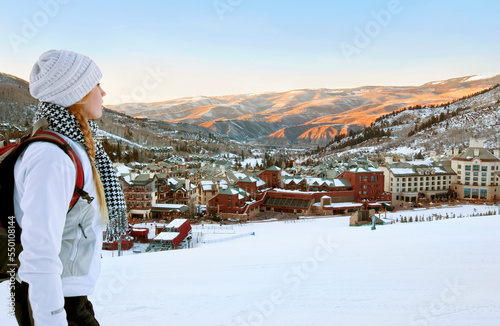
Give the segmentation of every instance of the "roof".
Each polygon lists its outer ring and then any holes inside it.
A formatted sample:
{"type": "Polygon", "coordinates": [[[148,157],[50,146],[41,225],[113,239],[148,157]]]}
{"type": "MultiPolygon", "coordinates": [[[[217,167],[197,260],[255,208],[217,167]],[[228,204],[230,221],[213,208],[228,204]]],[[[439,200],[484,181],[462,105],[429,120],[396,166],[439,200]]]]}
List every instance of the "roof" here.
{"type": "Polygon", "coordinates": [[[234,195],[239,194],[239,191],[233,188],[226,188],[228,189],[223,189],[219,191],[219,194],[228,195],[234,195]]]}
{"type": "Polygon", "coordinates": [[[377,169],[373,167],[370,167],[366,166],[364,167],[358,167],[352,168],[348,170],[350,172],[357,173],[361,173],[378,172],[384,172],[381,170],[377,169]]]}
{"type": "Polygon", "coordinates": [[[187,219],[174,219],[173,221],[169,223],[166,227],[169,228],[177,228],[186,223],[187,219]]]}
{"type": "Polygon", "coordinates": [[[188,206],[187,205],[179,204],[158,204],[151,208],[152,213],[153,212],[172,212],[170,211],[180,212],[182,213],[187,211],[188,210],[188,206]]]}
{"type": "Polygon", "coordinates": [[[145,185],[151,182],[152,182],[153,178],[151,178],[149,174],[139,174],[132,182],[133,184],[140,185],[145,185]]]}
{"type": "Polygon", "coordinates": [[[386,165],[387,169],[395,176],[415,176],[438,175],[453,175],[457,174],[450,168],[449,164],[431,164],[433,163],[416,164],[416,162],[409,162],[401,163],[400,162],[386,165]]]}
{"type": "Polygon", "coordinates": [[[470,147],[468,148],[458,155],[452,158],[452,160],[460,160],[471,161],[475,158],[479,158],[482,161],[500,161],[500,158],[497,157],[487,150],[483,148],[478,148],[470,147]],[[478,151],[478,155],[474,155],[476,150],[478,151]]]}
{"type": "Polygon", "coordinates": [[[274,165],[266,169],[266,171],[281,171],[281,168],[278,167],[274,165]]]}
{"type": "Polygon", "coordinates": [[[158,234],[154,239],[155,240],[169,241],[173,240],[178,236],[181,234],[178,232],[162,232],[158,234]]]}

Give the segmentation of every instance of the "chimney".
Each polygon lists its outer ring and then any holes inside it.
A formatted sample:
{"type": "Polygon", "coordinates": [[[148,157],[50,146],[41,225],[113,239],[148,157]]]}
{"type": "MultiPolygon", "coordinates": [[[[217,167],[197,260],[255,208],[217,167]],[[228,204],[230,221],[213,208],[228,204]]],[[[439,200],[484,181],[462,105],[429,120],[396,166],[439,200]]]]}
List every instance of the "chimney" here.
{"type": "Polygon", "coordinates": [[[470,141],[469,147],[472,148],[484,148],[484,140],[482,139],[477,139],[471,138],[470,141]]]}
{"type": "Polygon", "coordinates": [[[453,150],[453,156],[455,156],[459,155],[459,148],[457,147],[456,146],[453,150]]]}
{"type": "Polygon", "coordinates": [[[494,150],[494,156],[497,156],[495,157],[500,158],[500,150],[496,149],[498,150],[494,150]]]}
{"type": "Polygon", "coordinates": [[[479,155],[479,149],[478,148],[474,148],[474,157],[478,157],[479,155]]]}
{"type": "Polygon", "coordinates": [[[385,162],[389,164],[392,164],[393,162],[393,158],[391,157],[385,157],[385,162]]]}
{"type": "Polygon", "coordinates": [[[446,149],[445,152],[445,156],[451,156],[453,153],[454,152],[450,149],[446,149]]]}

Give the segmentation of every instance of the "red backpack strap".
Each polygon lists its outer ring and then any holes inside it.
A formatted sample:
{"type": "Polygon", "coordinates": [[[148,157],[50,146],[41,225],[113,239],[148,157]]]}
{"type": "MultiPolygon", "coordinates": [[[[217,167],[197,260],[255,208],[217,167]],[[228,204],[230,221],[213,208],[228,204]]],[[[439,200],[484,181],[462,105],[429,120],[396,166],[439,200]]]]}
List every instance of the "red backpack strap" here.
{"type": "Polygon", "coordinates": [[[69,144],[61,137],[55,133],[51,131],[47,130],[41,130],[33,134],[33,136],[22,142],[24,143],[30,143],[38,141],[43,141],[52,143],[56,145],[60,148],[69,156],[73,163],[75,167],[76,173],[76,179],[74,192],[70,203],[68,211],[72,209],[76,203],[79,197],[85,198],[89,204],[94,198],[89,196],[89,194],[83,190],[84,182],[84,174],[82,165],[80,160],[75,152],[69,144]]]}

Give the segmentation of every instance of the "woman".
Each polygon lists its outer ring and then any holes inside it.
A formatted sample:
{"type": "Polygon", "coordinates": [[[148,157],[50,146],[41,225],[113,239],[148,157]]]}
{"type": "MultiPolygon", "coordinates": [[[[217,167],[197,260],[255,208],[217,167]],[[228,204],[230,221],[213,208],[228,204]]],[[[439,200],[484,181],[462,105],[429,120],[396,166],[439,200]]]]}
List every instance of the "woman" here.
{"type": "Polygon", "coordinates": [[[45,118],[49,123],[49,129],[57,133],[68,142],[80,159],[84,172],[84,191],[96,199],[90,202],[80,198],[74,207],[68,211],[70,201],[75,188],[76,170],[69,156],[54,144],[43,142],[31,143],[15,164],[15,184],[14,201],[16,218],[21,228],[21,241],[23,249],[19,257],[20,263],[15,291],[16,307],[16,317],[20,325],[99,325],[95,318],[93,308],[86,296],[93,292],[100,270],[103,226],[108,225],[107,236],[112,239],[118,237],[126,225],[125,202],[113,166],[100,144],[94,141],[93,135],[98,130],[93,120],[101,117],[104,92],[99,83],[102,75],[96,64],[86,56],[66,50],[52,50],[42,54],[33,67],[30,77],[30,94],[41,101],[35,115],[36,119],[45,118]]]}

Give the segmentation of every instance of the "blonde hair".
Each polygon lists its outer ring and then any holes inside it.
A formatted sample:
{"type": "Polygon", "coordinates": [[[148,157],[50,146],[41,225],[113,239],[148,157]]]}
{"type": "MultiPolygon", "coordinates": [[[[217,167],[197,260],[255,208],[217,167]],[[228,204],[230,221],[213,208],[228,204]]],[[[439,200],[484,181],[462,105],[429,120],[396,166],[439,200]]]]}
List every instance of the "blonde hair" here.
{"type": "Polygon", "coordinates": [[[84,136],[84,140],[87,153],[89,157],[92,168],[94,184],[96,189],[98,202],[100,207],[100,211],[102,216],[102,220],[103,226],[109,222],[109,218],[107,206],[105,196],[104,189],[99,174],[95,165],[95,154],[96,150],[95,141],[92,136],[90,126],[87,120],[84,116],[82,112],[82,107],[88,99],[88,93],[84,98],[76,103],[68,107],[69,112],[73,114],[77,119],[80,124],[80,129],[84,136]]]}

